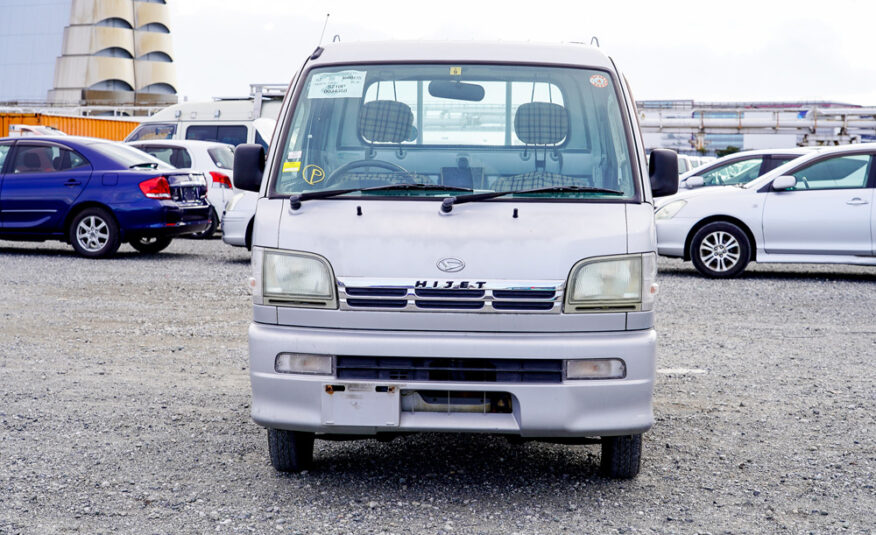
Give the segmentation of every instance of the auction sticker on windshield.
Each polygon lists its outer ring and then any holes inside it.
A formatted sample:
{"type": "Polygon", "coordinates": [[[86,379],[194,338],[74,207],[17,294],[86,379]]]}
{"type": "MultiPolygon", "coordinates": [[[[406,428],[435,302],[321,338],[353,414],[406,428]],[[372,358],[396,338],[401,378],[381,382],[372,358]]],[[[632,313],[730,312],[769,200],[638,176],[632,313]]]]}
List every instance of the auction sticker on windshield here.
{"type": "Polygon", "coordinates": [[[363,94],[365,79],[367,73],[363,71],[348,70],[334,73],[320,73],[316,74],[312,77],[308,93],[308,99],[327,98],[360,98],[363,94]]]}

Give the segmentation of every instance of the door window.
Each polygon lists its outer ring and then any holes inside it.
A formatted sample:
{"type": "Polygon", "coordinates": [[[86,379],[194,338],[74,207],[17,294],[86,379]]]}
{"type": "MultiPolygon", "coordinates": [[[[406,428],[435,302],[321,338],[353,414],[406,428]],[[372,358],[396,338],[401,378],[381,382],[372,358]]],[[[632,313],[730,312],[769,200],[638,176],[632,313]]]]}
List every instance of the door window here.
{"type": "Polygon", "coordinates": [[[748,159],[735,161],[730,163],[719,166],[699,175],[704,179],[705,185],[726,185],[745,184],[761,175],[760,170],[762,161],[762,157],[757,157],[748,159]]]}
{"type": "Polygon", "coordinates": [[[196,126],[189,126],[186,132],[186,139],[196,140],[213,141],[230,144],[236,146],[247,142],[247,130],[246,126],[238,125],[198,125],[196,126]]]}
{"type": "Polygon", "coordinates": [[[176,124],[143,124],[135,129],[124,141],[152,140],[157,139],[172,139],[176,131],[176,124]]]}
{"type": "Polygon", "coordinates": [[[797,179],[797,183],[793,190],[824,189],[853,189],[866,187],[869,174],[871,156],[867,155],[850,155],[821,160],[792,174],[797,179]]]}
{"type": "Polygon", "coordinates": [[[12,144],[6,144],[4,145],[0,145],[0,172],[2,172],[6,158],[11,148],[12,144]]]}
{"type": "Polygon", "coordinates": [[[88,162],[80,155],[73,151],[54,146],[25,146],[20,146],[15,155],[12,168],[13,174],[40,173],[46,173],[64,171],[89,166],[88,162]]]}
{"type": "Polygon", "coordinates": [[[177,168],[190,168],[192,165],[192,158],[186,149],[174,147],[146,146],[139,149],[177,168]]]}

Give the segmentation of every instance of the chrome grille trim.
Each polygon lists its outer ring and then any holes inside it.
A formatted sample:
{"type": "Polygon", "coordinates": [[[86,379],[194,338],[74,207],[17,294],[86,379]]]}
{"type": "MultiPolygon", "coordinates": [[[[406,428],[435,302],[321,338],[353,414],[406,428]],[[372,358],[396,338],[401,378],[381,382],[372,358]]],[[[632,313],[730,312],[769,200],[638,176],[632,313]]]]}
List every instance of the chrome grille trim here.
{"type": "Polygon", "coordinates": [[[561,314],[564,300],[565,280],[549,280],[529,281],[507,280],[479,281],[472,283],[470,279],[443,279],[440,286],[418,286],[416,279],[376,279],[352,277],[338,278],[339,306],[341,310],[360,311],[445,312],[464,313],[549,314],[561,314]],[[479,287],[459,287],[466,282],[479,287]]]}

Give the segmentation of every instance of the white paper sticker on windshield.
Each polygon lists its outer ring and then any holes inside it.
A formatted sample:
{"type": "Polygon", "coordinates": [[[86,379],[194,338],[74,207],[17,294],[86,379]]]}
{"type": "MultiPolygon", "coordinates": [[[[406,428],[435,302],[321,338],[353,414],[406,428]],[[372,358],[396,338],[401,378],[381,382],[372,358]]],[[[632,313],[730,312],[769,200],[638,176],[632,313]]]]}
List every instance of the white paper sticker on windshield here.
{"type": "Polygon", "coordinates": [[[360,98],[363,94],[366,72],[360,71],[349,70],[335,73],[321,73],[315,74],[311,80],[308,94],[308,98],[312,99],[319,98],[360,98]]]}

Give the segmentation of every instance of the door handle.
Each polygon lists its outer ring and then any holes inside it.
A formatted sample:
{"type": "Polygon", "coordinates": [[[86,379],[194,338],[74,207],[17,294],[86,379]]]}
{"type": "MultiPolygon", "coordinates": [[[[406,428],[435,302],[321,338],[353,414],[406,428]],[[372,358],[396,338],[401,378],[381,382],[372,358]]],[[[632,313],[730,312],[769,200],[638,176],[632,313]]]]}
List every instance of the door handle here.
{"type": "Polygon", "coordinates": [[[865,200],[859,197],[855,197],[848,201],[847,202],[848,205],[861,205],[870,204],[865,200]]]}
{"type": "Polygon", "coordinates": [[[81,185],[81,182],[74,179],[71,179],[64,183],[65,186],[76,186],[81,185]]]}

